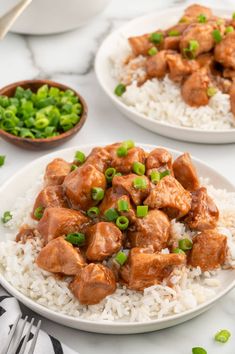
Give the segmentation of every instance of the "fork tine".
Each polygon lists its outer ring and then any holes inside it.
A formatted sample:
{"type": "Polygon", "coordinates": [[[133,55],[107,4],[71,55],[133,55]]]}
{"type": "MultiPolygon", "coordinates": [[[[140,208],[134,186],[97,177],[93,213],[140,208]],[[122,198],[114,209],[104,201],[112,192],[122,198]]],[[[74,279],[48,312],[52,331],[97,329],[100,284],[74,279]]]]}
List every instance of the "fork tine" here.
{"type": "Polygon", "coordinates": [[[8,335],[7,341],[5,346],[4,346],[2,354],[7,354],[8,350],[13,338],[15,332],[19,321],[21,317],[20,313],[17,317],[15,322],[11,329],[9,334],[8,335]]]}
{"type": "Polygon", "coordinates": [[[41,324],[41,320],[39,320],[39,321],[36,328],[34,335],[34,337],[29,350],[28,354],[33,354],[34,352],[35,347],[39,332],[41,324]]]}
{"type": "Polygon", "coordinates": [[[12,354],[16,354],[15,353],[21,341],[22,335],[23,332],[28,318],[28,316],[27,315],[23,321],[23,322],[19,327],[19,332],[16,339],[13,347],[11,351],[12,354]]]}
{"type": "Polygon", "coordinates": [[[20,350],[19,354],[24,354],[25,350],[28,340],[29,337],[31,332],[32,327],[34,322],[34,318],[31,319],[33,320],[31,320],[29,328],[27,330],[27,334],[26,332],[25,337],[20,350]]]}

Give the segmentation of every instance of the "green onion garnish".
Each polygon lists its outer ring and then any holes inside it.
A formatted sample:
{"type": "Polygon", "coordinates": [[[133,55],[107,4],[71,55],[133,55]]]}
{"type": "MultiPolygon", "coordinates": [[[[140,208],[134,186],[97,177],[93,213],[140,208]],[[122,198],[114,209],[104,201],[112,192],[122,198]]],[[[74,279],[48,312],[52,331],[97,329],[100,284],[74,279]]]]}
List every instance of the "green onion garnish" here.
{"type": "Polygon", "coordinates": [[[99,201],[103,199],[104,197],[104,190],[102,188],[98,187],[94,187],[93,189],[92,187],[91,193],[92,199],[96,201],[99,201]]]}
{"type": "Polygon", "coordinates": [[[235,21],[235,11],[232,16],[232,20],[233,18],[235,21]]]}
{"type": "Polygon", "coordinates": [[[178,248],[175,248],[175,250],[174,248],[172,252],[178,254],[185,254],[185,253],[182,249],[178,248]]]}
{"type": "Polygon", "coordinates": [[[34,212],[34,216],[39,220],[42,218],[44,210],[44,207],[40,206],[36,208],[34,212]]]}
{"type": "Polygon", "coordinates": [[[193,243],[190,239],[187,238],[179,240],[179,248],[184,251],[186,251],[192,249],[193,243]]]}
{"type": "Polygon", "coordinates": [[[117,208],[119,212],[128,212],[129,210],[129,205],[127,201],[122,199],[119,199],[117,203],[117,208]]]}
{"type": "Polygon", "coordinates": [[[234,31],[234,28],[232,26],[228,26],[228,28],[227,26],[225,32],[228,33],[230,33],[234,31]]]}
{"type": "Polygon", "coordinates": [[[213,97],[217,92],[217,89],[214,87],[209,87],[207,90],[207,94],[209,97],[213,97]]]}
{"type": "Polygon", "coordinates": [[[74,156],[75,161],[79,163],[79,164],[83,164],[86,158],[85,154],[81,151],[76,151],[75,154],[75,158],[74,156]]]}
{"type": "Polygon", "coordinates": [[[139,189],[146,189],[147,187],[147,183],[145,179],[138,177],[134,179],[133,184],[134,188],[139,189]]]}
{"type": "Polygon", "coordinates": [[[5,211],[1,219],[2,223],[4,223],[4,224],[11,220],[12,218],[12,213],[11,215],[10,211],[5,211]]]}
{"type": "Polygon", "coordinates": [[[0,167],[4,165],[5,161],[5,158],[7,158],[3,155],[0,155],[0,167]]]}
{"type": "Polygon", "coordinates": [[[147,216],[148,212],[148,206],[137,206],[137,212],[136,210],[137,216],[137,217],[142,218],[146,216],[147,216]]]}
{"type": "Polygon", "coordinates": [[[222,37],[221,32],[217,29],[213,31],[212,34],[213,37],[216,43],[220,43],[222,39],[222,37]]]}
{"type": "Polygon", "coordinates": [[[207,21],[207,19],[205,15],[204,14],[200,14],[198,17],[198,22],[201,23],[206,23],[207,21]]]}
{"type": "Polygon", "coordinates": [[[123,84],[121,83],[117,85],[114,91],[115,94],[120,97],[120,96],[124,95],[123,94],[126,90],[126,86],[123,84]]]}
{"type": "Polygon", "coordinates": [[[153,47],[148,50],[148,55],[153,56],[157,54],[158,52],[157,48],[155,47],[153,47]]]}
{"type": "Polygon", "coordinates": [[[180,32],[177,30],[173,30],[169,31],[168,35],[171,37],[175,37],[180,35],[180,32]]]}
{"type": "Polygon", "coordinates": [[[184,48],[184,53],[186,57],[190,59],[194,59],[195,57],[196,52],[199,47],[199,44],[197,40],[190,40],[187,47],[188,48],[184,48]]]}
{"type": "Polygon", "coordinates": [[[164,170],[166,171],[160,172],[160,179],[161,179],[169,175],[170,175],[170,171],[168,170],[164,170]]]}
{"type": "Polygon", "coordinates": [[[90,218],[94,218],[98,216],[100,212],[98,207],[92,207],[88,209],[87,214],[90,218]]]}
{"type": "Polygon", "coordinates": [[[116,224],[120,230],[123,230],[127,229],[129,225],[129,221],[127,217],[123,216],[119,216],[116,220],[116,224]]]}
{"type": "Polygon", "coordinates": [[[109,208],[111,209],[107,209],[104,213],[104,216],[107,221],[115,221],[118,217],[119,215],[116,209],[114,208],[109,208]]]}
{"type": "Polygon", "coordinates": [[[79,167],[77,165],[73,164],[71,166],[71,171],[73,171],[77,169],[79,167]]]}
{"type": "Polygon", "coordinates": [[[163,38],[163,34],[161,33],[154,32],[156,33],[152,33],[149,38],[149,39],[152,43],[159,44],[162,42],[163,38]]]}
{"type": "Polygon", "coordinates": [[[127,256],[124,252],[120,251],[115,257],[115,259],[121,266],[124,265],[124,264],[126,261],[128,257],[127,256]]]}
{"type": "Polygon", "coordinates": [[[156,184],[160,181],[161,177],[160,176],[160,172],[156,171],[152,171],[150,175],[151,182],[155,184],[156,184]]]}
{"type": "Polygon", "coordinates": [[[195,347],[193,348],[192,349],[192,354],[207,354],[207,352],[204,348],[200,347],[195,347]]]}
{"type": "Polygon", "coordinates": [[[135,174],[140,175],[140,176],[145,174],[145,165],[139,162],[134,162],[132,166],[132,169],[135,174]]]}
{"type": "Polygon", "coordinates": [[[117,150],[117,156],[120,157],[125,157],[128,153],[128,149],[124,146],[120,146],[117,150]]]}
{"type": "Polygon", "coordinates": [[[133,140],[127,140],[122,143],[122,145],[126,147],[128,150],[136,146],[135,145],[135,144],[133,140]]]}
{"type": "Polygon", "coordinates": [[[105,176],[107,181],[110,182],[111,182],[113,178],[116,174],[116,169],[111,167],[109,168],[107,168],[105,172],[105,176]]]}
{"type": "Polygon", "coordinates": [[[82,233],[72,233],[68,234],[65,238],[65,240],[74,245],[79,246],[83,246],[85,243],[85,235],[82,233]]]}
{"type": "Polygon", "coordinates": [[[226,343],[229,339],[231,335],[231,333],[227,330],[222,330],[218,332],[217,332],[214,338],[215,338],[215,341],[222,343],[226,343]]]}

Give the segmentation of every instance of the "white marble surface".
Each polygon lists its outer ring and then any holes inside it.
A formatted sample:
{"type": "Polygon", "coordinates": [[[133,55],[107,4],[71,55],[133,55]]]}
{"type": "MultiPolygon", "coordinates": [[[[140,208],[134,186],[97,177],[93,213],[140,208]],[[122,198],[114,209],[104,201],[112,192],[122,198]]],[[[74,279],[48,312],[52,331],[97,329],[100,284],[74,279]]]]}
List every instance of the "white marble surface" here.
{"type": "MultiPolygon", "coordinates": [[[[89,116],[87,122],[81,132],[63,147],[75,146],[81,144],[109,142],[131,138],[138,142],[157,144],[185,151],[189,151],[195,156],[202,159],[230,178],[235,184],[235,166],[234,162],[235,144],[209,146],[184,143],[164,138],[146,131],[129,121],[112,106],[101,90],[97,83],[93,69],[94,56],[100,43],[108,33],[128,20],[137,16],[162,7],[170,6],[174,3],[170,0],[161,1],[157,0],[113,0],[105,12],[84,28],[68,33],[52,36],[42,37],[22,36],[15,34],[8,34],[4,41],[0,43],[0,86],[18,80],[38,77],[43,78],[48,78],[65,83],[78,90],[86,98],[89,108],[89,116]]],[[[234,323],[235,307],[235,292],[234,290],[209,311],[197,318],[179,326],[169,329],[147,334],[120,336],[92,334],[70,329],[43,319],[43,328],[63,341],[82,354],[94,353],[99,354],[122,354],[127,353],[140,354],[144,353],[153,354],[190,354],[192,346],[202,346],[206,348],[209,354],[234,354],[235,338],[235,327],[234,323]],[[229,343],[222,345],[213,342],[213,334],[220,328],[230,329],[234,334],[229,343]]],[[[44,154],[46,152],[35,152],[17,149],[0,139],[0,155],[6,155],[6,163],[0,170],[0,180],[1,184],[27,163],[44,154]]],[[[228,6],[232,8],[233,0],[228,1],[210,1],[218,6],[228,6]]],[[[178,0],[173,4],[184,4],[183,0],[178,0]]],[[[25,314],[30,310],[24,309],[25,314]]]]}

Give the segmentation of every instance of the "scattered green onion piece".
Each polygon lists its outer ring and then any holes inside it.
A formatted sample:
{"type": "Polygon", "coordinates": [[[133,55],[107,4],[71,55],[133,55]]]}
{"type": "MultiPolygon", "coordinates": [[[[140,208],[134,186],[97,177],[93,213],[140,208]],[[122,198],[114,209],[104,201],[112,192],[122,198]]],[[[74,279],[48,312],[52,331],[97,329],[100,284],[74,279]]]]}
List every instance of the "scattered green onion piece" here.
{"type": "Polygon", "coordinates": [[[122,176],[122,173],[119,172],[114,175],[116,176],[122,176]]]}
{"type": "Polygon", "coordinates": [[[200,347],[195,347],[193,348],[192,349],[192,354],[207,354],[207,352],[204,348],[200,347]]]}
{"type": "Polygon", "coordinates": [[[145,165],[139,162],[134,162],[132,166],[132,168],[133,172],[140,176],[145,174],[145,165]]]}
{"type": "Polygon", "coordinates": [[[170,175],[170,171],[168,170],[164,170],[166,171],[160,172],[160,179],[161,179],[169,175],[170,175]]]}
{"type": "Polygon", "coordinates": [[[147,183],[145,179],[138,177],[134,179],[133,184],[134,188],[139,189],[146,189],[147,187],[147,183]]]}
{"type": "Polygon", "coordinates": [[[191,240],[187,238],[179,240],[179,248],[184,251],[186,251],[192,249],[193,244],[191,240]]]}
{"type": "Polygon", "coordinates": [[[75,161],[79,163],[79,164],[83,164],[86,158],[85,154],[81,151],[76,151],[75,154],[75,161]]]}
{"type": "Polygon", "coordinates": [[[2,155],[0,155],[0,167],[4,165],[6,156],[2,155]]]}
{"type": "Polygon", "coordinates": [[[117,156],[119,157],[123,157],[127,156],[128,152],[128,149],[124,146],[120,146],[117,150],[117,156]]]}
{"type": "Polygon", "coordinates": [[[221,32],[217,29],[215,29],[212,33],[212,35],[216,43],[220,43],[222,39],[222,37],[221,32]]]}
{"type": "Polygon", "coordinates": [[[129,205],[127,201],[122,199],[119,199],[117,203],[118,208],[117,206],[117,208],[119,212],[128,212],[129,210],[129,205]]]}
{"type": "Polygon", "coordinates": [[[158,33],[156,32],[151,34],[149,39],[152,43],[159,44],[163,41],[163,35],[162,33],[158,33]]]}
{"type": "Polygon", "coordinates": [[[104,190],[102,188],[98,187],[94,187],[93,189],[92,187],[91,195],[93,200],[98,201],[102,200],[104,197],[104,190]]]}
{"type": "Polygon", "coordinates": [[[168,35],[171,37],[176,37],[180,35],[180,32],[177,30],[173,30],[169,31],[168,35]]]}
{"type": "Polygon", "coordinates": [[[137,216],[138,218],[142,218],[146,216],[147,216],[148,212],[148,206],[137,206],[137,212],[136,210],[137,216]]]}
{"type": "Polygon", "coordinates": [[[160,181],[161,177],[160,176],[160,172],[158,171],[152,171],[150,175],[150,178],[152,183],[156,184],[160,181]]]}
{"type": "Polygon", "coordinates": [[[98,216],[100,212],[98,207],[92,207],[88,209],[87,214],[90,218],[93,218],[98,216]]]}
{"type": "Polygon", "coordinates": [[[44,210],[44,207],[40,206],[36,208],[34,212],[34,216],[39,220],[42,218],[44,210]]]}
{"type": "Polygon", "coordinates": [[[235,20],[235,11],[232,16],[232,19],[235,20]]]}
{"type": "Polygon", "coordinates": [[[204,14],[200,14],[198,17],[198,22],[201,23],[206,23],[207,22],[207,18],[204,14]]]}
{"type": "Polygon", "coordinates": [[[127,150],[129,150],[135,146],[135,144],[133,140],[127,140],[123,142],[122,145],[123,146],[127,148],[127,150]]]}
{"type": "Polygon", "coordinates": [[[124,252],[120,251],[115,257],[115,259],[121,266],[124,265],[124,264],[127,260],[128,257],[127,256],[124,252]]]}
{"type": "Polygon", "coordinates": [[[194,59],[195,57],[196,52],[199,47],[199,44],[197,40],[190,40],[188,44],[188,47],[186,48],[184,48],[184,54],[190,59],[194,59]]]}
{"type": "Polygon", "coordinates": [[[108,182],[111,182],[113,178],[116,174],[116,169],[111,167],[109,168],[107,168],[105,172],[105,176],[108,182]]]}
{"type": "Polygon", "coordinates": [[[85,243],[85,235],[82,233],[72,233],[68,234],[65,238],[65,240],[74,245],[79,246],[83,246],[85,243]]]}
{"type": "Polygon", "coordinates": [[[5,211],[1,219],[2,223],[4,223],[4,224],[8,222],[12,219],[12,213],[11,215],[10,211],[5,211]]]}
{"type": "Polygon", "coordinates": [[[153,47],[148,50],[148,55],[153,56],[157,54],[158,52],[157,48],[155,47],[153,47]]]}
{"type": "Polygon", "coordinates": [[[207,94],[209,97],[213,97],[217,92],[217,89],[214,87],[209,87],[207,90],[207,94]]]}
{"type": "Polygon", "coordinates": [[[217,332],[214,338],[215,338],[215,341],[222,343],[226,343],[229,339],[231,335],[231,333],[227,330],[222,330],[218,332],[217,332]]]}
{"type": "Polygon", "coordinates": [[[77,165],[73,164],[71,166],[71,172],[77,169],[79,167],[77,165]]]}
{"type": "Polygon", "coordinates": [[[129,221],[127,217],[123,216],[119,216],[116,220],[116,225],[117,225],[119,229],[123,231],[127,229],[129,225],[129,221]]]}
{"type": "Polygon", "coordinates": [[[111,221],[116,221],[116,220],[119,216],[119,215],[115,208],[109,208],[111,209],[107,209],[104,213],[104,216],[106,220],[111,221]]]}
{"type": "Polygon", "coordinates": [[[188,23],[189,22],[188,18],[184,17],[182,17],[179,21],[178,23],[188,23]]]}
{"type": "Polygon", "coordinates": [[[234,31],[234,28],[232,26],[228,26],[228,28],[227,26],[225,32],[228,33],[230,33],[234,31]]]}
{"type": "Polygon", "coordinates": [[[172,252],[178,254],[185,254],[185,253],[182,249],[178,248],[175,248],[175,250],[174,248],[172,252]]]}
{"type": "Polygon", "coordinates": [[[126,90],[126,86],[123,84],[121,83],[117,85],[114,91],[115,94],[120,97],[120,96],[124,95],[123,94],[126,90]]]}

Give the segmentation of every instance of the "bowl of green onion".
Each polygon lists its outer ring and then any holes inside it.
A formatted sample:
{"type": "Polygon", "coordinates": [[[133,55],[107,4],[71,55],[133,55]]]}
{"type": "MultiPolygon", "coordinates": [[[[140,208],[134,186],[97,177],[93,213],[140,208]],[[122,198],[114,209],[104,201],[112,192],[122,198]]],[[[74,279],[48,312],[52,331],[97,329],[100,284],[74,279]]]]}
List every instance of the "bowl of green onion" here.
{"type": "Polygon", "coordinates": [[[69,87],[62,84],[47,80],[28,80],[14,83],[0,89],[0,137],[13,144],[23,148],[36,150],[53,148],[65,142],[71,138],[81,129],[87,118],[87,105],[83,98],[76,92],[69,87]]]}

